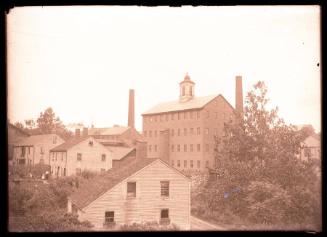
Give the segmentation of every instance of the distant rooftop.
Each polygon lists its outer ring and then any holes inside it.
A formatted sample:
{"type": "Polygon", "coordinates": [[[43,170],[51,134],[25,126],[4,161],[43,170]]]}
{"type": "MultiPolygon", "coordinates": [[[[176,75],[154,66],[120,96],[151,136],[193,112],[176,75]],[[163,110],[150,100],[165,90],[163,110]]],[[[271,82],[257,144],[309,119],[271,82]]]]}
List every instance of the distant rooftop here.
{"type": "Polygon", "coordinates": [[[200,109],[202,108],[208,103],[217,97],[220,96],[234,109],[225,98],[221,95],[208,95],[210,96],[197,97],[185,102],[181,102],[178,100],[168,102],[160,103],[153,107],[149,110],[142,114],[142,115],[153,114],[169,112],[176,111],[180,111],[194,109],[200,109]]]}
{"type": "Polygon", "coordinates": [[[91,136],[82,136],[80,137],[74,137],[70,139],[64,143],[58,146],[57,146],[50,150],[51,151],[55,152],[66,151],[73,147],[74,146],[85,140],[91,136]]]}
{"type": "Polygon", "coordinates": [[[102,128],[89,128],[88,130],[88,134],[91,135],[120,135],[127,131],[130,127],[120,126],[112,126],[114,127],[102,128]]]}
{"type": "Polygon", "coordinates": [[[58,136],[59,135],[53,134],[43,134],[41,135],[32,135],[28,137],[24,138],[18,142],[15,146],[32,146],[37,144],[46,142],[51,141],[52,141],[53,137],[58,136]]]}

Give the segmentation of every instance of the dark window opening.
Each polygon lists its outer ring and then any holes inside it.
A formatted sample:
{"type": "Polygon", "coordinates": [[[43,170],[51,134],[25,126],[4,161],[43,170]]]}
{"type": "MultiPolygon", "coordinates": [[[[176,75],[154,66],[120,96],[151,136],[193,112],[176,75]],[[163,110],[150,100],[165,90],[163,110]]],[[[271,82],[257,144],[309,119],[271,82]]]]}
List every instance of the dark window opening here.
{"type": "Polygon", "coordinates": [[[127,185],[127,197],[136,197],[136,182],[128,182],[127,185]]]}
{"type": "Polygon", "coordinates": [[[161,196],[164,197],[169,197],[169,181],[162,181],[160,182],[161,186],[161,196]]]}
{"type": "Polygon", "coordinates": [[[169,213],[169,209],[162,209],[160,215],[160,224],[165,224],[163,225],[170,224],[169,213]]]}
{"type": "Polygon", "coordinates": [[[114,216],[114,212],[112,211],[106,211],[105,214],[105,220],[104,225],[108,227],[111,227],[115,225],[114,216]]]}

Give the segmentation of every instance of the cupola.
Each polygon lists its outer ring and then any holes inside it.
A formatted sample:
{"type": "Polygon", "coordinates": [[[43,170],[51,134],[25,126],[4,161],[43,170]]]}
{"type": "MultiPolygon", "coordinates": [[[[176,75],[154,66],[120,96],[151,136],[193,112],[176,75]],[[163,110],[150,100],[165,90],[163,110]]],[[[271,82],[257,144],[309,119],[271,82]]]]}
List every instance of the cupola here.
{"type": "Polygon", "coordinates": [[[180,102],[185,102],[190,100],[194,98],[194,90],[195,84],[191,79],[187,72],[186,74],[183,81],[181,82],[180,83],[180,102]]]}

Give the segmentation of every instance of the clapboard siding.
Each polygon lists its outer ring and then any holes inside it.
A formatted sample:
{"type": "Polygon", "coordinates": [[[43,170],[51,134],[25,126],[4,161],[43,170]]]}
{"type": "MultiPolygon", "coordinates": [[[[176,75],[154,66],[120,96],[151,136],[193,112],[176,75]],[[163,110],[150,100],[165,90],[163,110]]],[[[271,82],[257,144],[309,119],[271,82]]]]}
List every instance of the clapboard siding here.
{"type": "Polygon", "coordinates": [[[66,169],[66,174],[67,176],[76,174],[76,169],[80,167],[81,171],[85,170],[89,170],[99,172],[103,169],[108,170],[112,168],[112,153],[104,146],[93,138],[89,137],[90,138],[84,140],[78,144],[70,148],[66,151],[62,152],[57,151],[51,152],[50,156],[50,160],[51,170],[53,170],[53,175],[55,170],[59,167],[60,171],[58,176],[62,176],[63,174],[62,170],[66,169]],[[77,161],[77,156],[78,152],[82,154],[82,161],[77,161]],[[101,161],[102,154],[106,154],[106,161],[101,161]],[[92,140],[93,144],[91,147],[89,144],[92,140]],[[60,158],[63,153],[63,159],[60,158]],[[57,155],[57,159],[55,159],[56,153],[57,155]]]}
{"type": "Polygon", "coordinates": [[[137,223],[160,220],[160,211],[164,208],[168,208],[171,221],[182,229],[190,229],[190,181],[184,176],[165,164],[161,161],[157,160],[120,183],[91,203],[80,212],[79,218],[82,220],[88,220],[95,225],[95,228],[100,229],[103,227],[105,211],[115,211],[115,221],[117,225],[126,224],[137,223]],[[160,181],[170,181],[169,198],[161,198],[160,181]],[[136,198],[131,199],[127,198],[127,182],[136,182],[136,198]]]}
{"type": "Polygon", "coordinates": [[[76,174],[76,168],[81,168],[81,170],[86,170],[84,169],[95,171],[100,171],[102,167],[103,169],[107,170],[112,168],[112,153],[106,148],[101,144],[94,139],[95,138],[90,137],[68,150],[67,155],[67,166],[68,175],[76,174]],[[82,161],[77,161],[77,156],[78,152],[82,154],[82,161]],[[106,154],[106,162],[101,161],[102,154],[106,154]],[[94,141],[92,146],[89,145],[89,141],[94,141]]]}

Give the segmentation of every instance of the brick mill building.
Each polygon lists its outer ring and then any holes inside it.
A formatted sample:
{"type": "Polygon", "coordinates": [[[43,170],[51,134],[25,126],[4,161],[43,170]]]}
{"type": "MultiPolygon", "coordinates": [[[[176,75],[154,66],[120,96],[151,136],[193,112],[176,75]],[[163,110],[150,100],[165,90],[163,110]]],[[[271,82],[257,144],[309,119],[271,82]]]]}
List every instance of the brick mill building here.
{"type": "Polygon", "coordinates": [[[214,136],[222,136],[224,123],[233,120],[236,111],[243,113],[242,76],[236,76],[236,109],[221,95],[215,95],[200,97],[195,97],[195,84],[187,74],[184,79],[180,84],[180,95],[179,100],[159,104],[142,114],[143,118],[143,134],[148,146],[148,158],[160,158],[167,161],[171,165],[179,170],[188,171],[204,171],[207,167],[211,168],[215,167],[214,150],[215,141],[214,136]]]}

